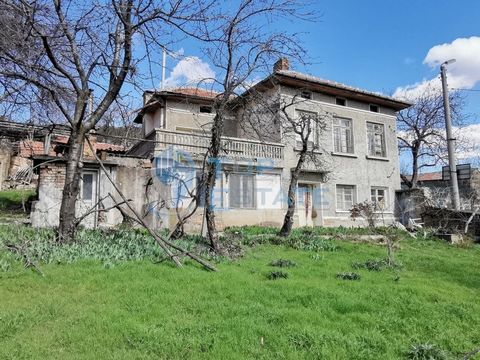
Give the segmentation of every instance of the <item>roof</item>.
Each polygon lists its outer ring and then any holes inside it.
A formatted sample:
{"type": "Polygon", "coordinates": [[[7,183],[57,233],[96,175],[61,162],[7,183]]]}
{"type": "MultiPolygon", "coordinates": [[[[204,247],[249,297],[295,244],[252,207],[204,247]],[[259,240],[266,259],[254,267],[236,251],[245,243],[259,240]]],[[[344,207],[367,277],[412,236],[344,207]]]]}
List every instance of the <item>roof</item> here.
{"type": "Polygon", "coordinates": [[[189,87],[184,87],[186,88],[178,88],[170,90],[158,92],[160,93],[159,94],[171,95],[169,94],[175,95],[179,94],[198,97],[208,99],[213,99],[217,97],[220,93],[215,91],[205,89],[189,87]]]}
{"type": "Polygon", "coordinates": [[[184,99],[195,100],[195,99],[202,103],[211,103],[220,93],[212,90],[204,89],[196,87],[182,87],[173,89],[157,91],[158,90],[148,90],[144,92],[152,94],[152,96],[148,102],[144,106],[134,119],[134,123],[142,123],[142,117],[146,112],[153,111],[160,107],[164,106],[163,102],[157,98],[162,98],[163,97],[184,99]]]}
{"type": "Polygon", "coordinates": [[[320,92],[349,98],[353,98],[363,102],[369,102],[389,107],[397,111],[410,107],[411,103],[378,93],[350,86],[337,82],[290,70],[277,70],[276,72],[258,83],[252,88],[261,87],[269,83],[279,83],[289,85],[293,87],[297,87],[309,89],[320,92]]]}
{"type": "Polygon", "coordinates": [[[443,172],[439,171],[438,172],[424,173],[418,175],[418,181],[433,181],[442,180],[443,178],[442,173],[443,172]]]}
{"type": "MultiPolygon", "coordinates": [[[[438,172],[422,173],[418,174],[417,177],[417,181],[421,182],[430,181],[439,181],[443,180],[442,171],[436,171],[438,172]]],[[[404,176],[408,179],[412,179],[412,175],[408,174],[410,175],[406,175],[404,176]]]]}

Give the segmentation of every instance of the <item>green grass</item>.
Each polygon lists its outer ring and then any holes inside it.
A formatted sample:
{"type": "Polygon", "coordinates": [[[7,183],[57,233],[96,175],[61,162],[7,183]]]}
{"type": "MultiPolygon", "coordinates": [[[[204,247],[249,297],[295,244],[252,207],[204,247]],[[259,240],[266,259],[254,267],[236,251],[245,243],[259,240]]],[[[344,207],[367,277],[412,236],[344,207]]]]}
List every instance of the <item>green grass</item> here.
{"type": "Polygon", "coordinates": [[[26,201],[30,198],[35,195],[35,191],[31,189],[20,189],[16,190],[8,190],[0,191],[0,210],[22,210],[22,201],[26,201]]]}
{"type": "Polygon", "coordinates": [[[0,359],[7,359],[144,359],[148,358],[163,359],[247,359],[254,358],[277,359],[403,359],[415,344],[433,344],[456,358],[480,346],[480,250],[478,246],[460,248],[433,241],[414,241],[406,238],[401,241],[395,259],[403,264],[402,270],[383,269],[379,271],[352,268],[352,263],[385,258],[385,247],[334,240],[336,251],[305,251],[265,244],[248,249],[244,257],[234,262],[223,261],[217,264],[219,273],[206,272],[188,261],[183,269],[177,269],[167,262],[155,264],[148,260],[122,261],[107,269],[100,260],[79,260],[70,264],[41,264],[44,278],[16,264],[7,272],[0,271],[0,359]],[[288,279],[268,280],[266,275],[274,269],[269,265],[280,258],[295,262],[296,266],[281,269],[289,274],[288,279]],[[359,272],[361,280],[347,281],[336,278],[336,273],[359,272]]]}

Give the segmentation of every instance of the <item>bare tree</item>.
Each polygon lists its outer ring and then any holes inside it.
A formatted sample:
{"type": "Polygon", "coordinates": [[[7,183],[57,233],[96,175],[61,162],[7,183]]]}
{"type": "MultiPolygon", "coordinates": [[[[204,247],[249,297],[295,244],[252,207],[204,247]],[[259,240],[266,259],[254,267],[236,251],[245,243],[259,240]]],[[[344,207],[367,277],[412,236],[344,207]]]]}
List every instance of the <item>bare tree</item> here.
{"type": "Polygon", "coordinates": [[[207,42],[205,52],[211,62],[220,74],[214,81],[215,86],[221,90],[221,94],[216,97],[213,105],[215,113],[211,131],[211,140],[207,155],[205,194],[205,214],[208,238],[211,248],[217,252],[222,252],[219,245],[215,219],[215,212],[212,200],[212,193],[216,183],[216,177],[220,167],[219,158],[222,153],[222,138],[225,120],[230,113],[229,103],[232,98],[248,89],[251,81],[256,78],[271,73],[271,64],[280,57],[287,56],[294,60],[301,61],[305,58],[305,53],[296,33],[289,34],[282,30],[276,31],[270,23],[280,20],[284,21],[313,20],[313,14],[305,9],[304,3],[299,0],[241,0],[235,7],[232,3],[227,7],[221,7],[219,13],[214,16],[216,20],[214,26],[210,28],[204,36],[207,42]]]}
{"type": "Polygon", "coordinates": [[[174,30],[188,34],[193,33],[189,27],[203,21],[206,4],[201,1],[183,1],[113,0],[109,2],[83,2],[55,0],[2,0],[2,22],[6,33],[10,34],[12,41],[4,38],[0,43],[0,81],[3,95],[11,100],[30,98],[30,102],[53,104],[70,128],[65,181],[60,212],[59,241],[71,241],[75,233],[75,206],[79,191],[80,172],[86,134],[94,128],[115,100],[120,96],[125,83],[131,83],[137,77],[143,62],[151,58],[150,53],[155,45],[165,46],[174,30]],[[136,41],[144,43],[144,51],[134,51],[134,45],[136,41]],[[92,110],[88,110],[89,100],[94,97],[92,110]]]}
{"type": "MultiPolygon", "coordinates": [[[[446,150],[447,146],[446,142],[444,113],[442,93],[432,88],[427,88],[421,95],[414,99],[414,105],[398,113],[397,120],[399,147],[399,152],[408,152],[411,156],[411,178],[402,174],[402,180],[406,183],[409,188],[417,188],[418,176],[422,169],[436,166],[441,163],[446,159],[446,150]]],[[[455,125],[459,126],[462,123],[464,99],[459,92],[450,92],[450,101],[452,116],[455,125]]],[[[457,141],[458,148],[468,146],[464,140],[457,141]]]]}
{"type": "Polygon", "coordinates": [[[327,119],[331,116],[327,113],[302,112],[298,111],[297,114],[290,110],[300,103],[295,96],[293,100],[280,105],[280,112],[281,122],[284,136],[289,137],[291,142],[293,141],[298,152],[296,166],[291,171],[287,197],[287,208],[282,227],[279,234],[285,237],[289,235],[292,229],[295,210],[297,201],[296,196],[299,177],[301,172],[309,161],[314,165],[316,169],[322,168],[323,160],[321,152],[322,148],[320,142],[322,133],[326,130],[327,124],[327,119]]]}

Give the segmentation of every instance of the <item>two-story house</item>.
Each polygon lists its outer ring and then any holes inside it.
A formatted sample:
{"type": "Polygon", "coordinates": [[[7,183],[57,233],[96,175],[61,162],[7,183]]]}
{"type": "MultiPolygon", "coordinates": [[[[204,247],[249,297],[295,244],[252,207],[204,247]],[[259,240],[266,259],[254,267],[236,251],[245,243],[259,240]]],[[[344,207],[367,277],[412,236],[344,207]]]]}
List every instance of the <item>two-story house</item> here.
{"type": "MultiPolygon", "coordinates": [[[[295,99],[294,106],[288,106],[289,116],[294,117],[306,112],[326,114],[324,131],[311,137],[319,146],[323,166],[307,164],[300,175],[297,193],[298,200],[295,226],[322,226],[353,225],[349,211],[353,204],[367,200],[381,204],[383,218],[387,223],[394,219],[395,190],[400,189],[396,131],[396,112],[406,108],[409,104],[380,94],[366,91],[290,70],[287,59],[280,59],[275,65],[273,74],[262,80],[241,96],[242,100],[232,99],[231,113],[225,121],[220,168],[214,198],[219,226],[262,224],[281,225],[287,205],[286,197],[291,171],[295,167],[298,156],[298,145],[295,137],[285,136],[283,126],[274,115],[265,119],[263,123],[245,124],[245,112],[255,113],[257,104],[251,93],[262,94],[264,99],[279,99],[284,103],[295,99]]],[[[158,159],[170,148],[190,155],[197,172],[197,178],[201,178],[203,161],[210,142],[210,128],[215,115],[213,104],[217,93],[200,89],[185,88],[176,90],[146,92],[144,96],[145,105],[135,120],[143,125],[145,141],[137,144],[129,153],[158,159]]],[[[202,210],[189,221],[193,228],[198,228],[202,220],[202,210]]]]}
{"type": "MultiPolygon", "coordinates": [[[[349,211],[353,204],[367,200],[382,204],[382,218],[388,223],[394,219],[395,190],[401,189],[396,134],[396,112],[410,105],[392,98],[289,70],[288,59],[281,59],[275,64],[273,73],[239,96],[231,98],[224,124],[217,178],[213,196],[218,227],[238,225],[281,225],[287,208],[287,193],[292,171],[298,160],[298,139],[287,131],[284,121],[286,116],[294,119],[307,114],[323,114],[321,130],[317,128],[308,139],[314,146],[318,162],[307,162],[300,173],[297,189],[297,205],[294,222],[295,226],[315,226],[362,225],[351,221],[349,211]],[[289,104],[282,116],[278,116],[282,104],[289,104]]],[[[219,93],[201,89],[184,88],[164,91],[147,91],[144,95],[144,104],[135,121],[143,125],[143,138],[124,155],[96,145],[95,151],[102,159],[107,170],[107,175],[87,148],[83,159],[82,180],[77,214],[83,225],[88,227],[117,225],[129,218],[128,209],[114,205],[123,202],[115,189],[120,189],[131,205],[153,227],[171,227],[176,223],[178,214],[189,206],[181,191],[174,195],[177,184],[165,180],[164,175],[171,173],[171,164],[181,164],[175,170],[187,187],[194,188],[204,176],[204,163],[211,138],[211,128],[215,113],[215,100],[219,93]]],[[[39,159],[45,163],[39,169],[38,199],[31,214],[32,226],[57,226],[65,174],[65,157],[47,152],[39,159]]],[[[200,196],[195,203],[199,207],[186,225],[186,230],[198,231],[202,228],[204,199],[200,196]]]]}

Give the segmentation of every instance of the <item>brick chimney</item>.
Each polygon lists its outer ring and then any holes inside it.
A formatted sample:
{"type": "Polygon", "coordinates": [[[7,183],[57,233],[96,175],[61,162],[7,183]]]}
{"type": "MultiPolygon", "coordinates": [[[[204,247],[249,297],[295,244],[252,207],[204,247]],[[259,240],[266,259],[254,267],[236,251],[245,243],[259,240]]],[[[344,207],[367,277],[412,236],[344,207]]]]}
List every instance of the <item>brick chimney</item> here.
{"type": "Polygon", "coordinates": [[[285,70],[289,70],[289,62],[288,58],[284,57],[282,57],[275,63],[273,67],[273,71],[274,73],[278,71],[285,70]]]}

